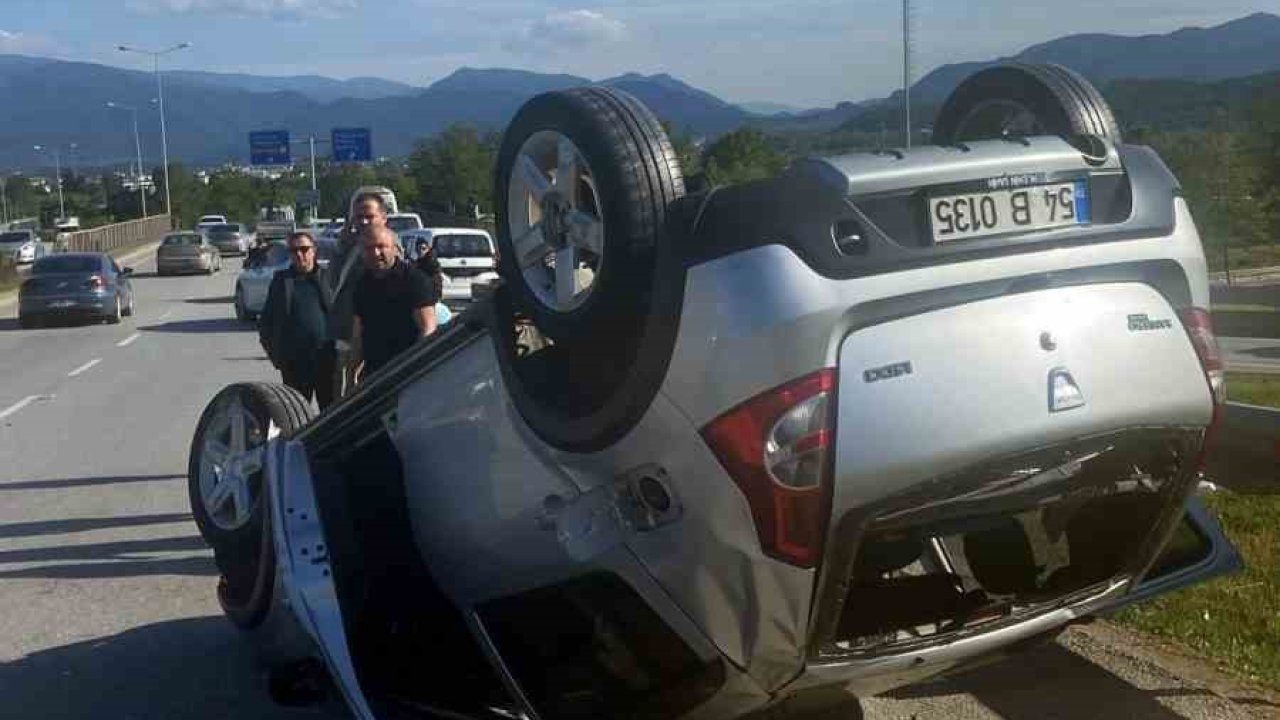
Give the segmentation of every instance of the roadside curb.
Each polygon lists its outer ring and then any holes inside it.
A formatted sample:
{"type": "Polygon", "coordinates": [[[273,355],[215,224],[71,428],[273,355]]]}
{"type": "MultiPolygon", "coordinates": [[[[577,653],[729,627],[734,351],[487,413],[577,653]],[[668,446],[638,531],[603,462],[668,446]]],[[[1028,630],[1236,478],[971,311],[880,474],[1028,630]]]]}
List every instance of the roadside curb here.
{"type": "MultiPolygon", "coordinates": [[[[111,253],[116,262],[123,264],[152,252],[159,246],[160,241],[153,241],[133,249],[118,257],[111,253]]],[[[18,294],[17,289],[0,292],[0,309],[6,308],[16,303],[18,294]]]]}

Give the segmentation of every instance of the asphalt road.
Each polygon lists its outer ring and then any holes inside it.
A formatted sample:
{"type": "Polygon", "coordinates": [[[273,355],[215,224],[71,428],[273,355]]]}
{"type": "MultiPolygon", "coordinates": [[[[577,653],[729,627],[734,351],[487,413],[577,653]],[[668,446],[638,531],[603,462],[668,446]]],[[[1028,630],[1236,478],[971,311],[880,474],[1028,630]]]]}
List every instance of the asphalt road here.
{"type": "MultiPolygon", "coordinates": [[[[233,267],[214,277],[155,278],[150,263],[136,261],[137,316],[117,326],[99,325],[26,331],[17,328],[12,305],[0,308],[0,716],[39,719],[270,719],[340,717],[333,709],[302,711],[272,707],[248,646],[221,614],[215,600],[215,569],[190,517],[184,477],[190,438],[203,404],[225,383],[275,379],[250,330],[232,319],[233,267]]],[[[843,719],[1121,717],[1150,720],[1269,717],[1280,704],[1134,651],[1135,643],[1088,629],[1004,663],[864,701],[835,715],[843,719]]]]}

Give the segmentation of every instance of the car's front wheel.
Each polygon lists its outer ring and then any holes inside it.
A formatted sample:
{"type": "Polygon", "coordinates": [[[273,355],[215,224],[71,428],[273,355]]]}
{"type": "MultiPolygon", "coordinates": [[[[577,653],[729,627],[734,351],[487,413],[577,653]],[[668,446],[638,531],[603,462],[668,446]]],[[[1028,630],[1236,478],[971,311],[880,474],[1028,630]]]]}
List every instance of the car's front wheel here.
{"type": "Polygon", "coordinates": [[[211,545],[221,577],[217,594],[225,613],[236,625],[247,629],[258,625],[270,605],[275,573],[275,560],[269,509],[264,491],[265,447],[275,436],[293,434],[314,416],[309,404],[295,390],[279,384],[241,383],[224,387],[204,409],[192,441],[188,469],[188,491],[193,517],[203,537],[211,545]]]}

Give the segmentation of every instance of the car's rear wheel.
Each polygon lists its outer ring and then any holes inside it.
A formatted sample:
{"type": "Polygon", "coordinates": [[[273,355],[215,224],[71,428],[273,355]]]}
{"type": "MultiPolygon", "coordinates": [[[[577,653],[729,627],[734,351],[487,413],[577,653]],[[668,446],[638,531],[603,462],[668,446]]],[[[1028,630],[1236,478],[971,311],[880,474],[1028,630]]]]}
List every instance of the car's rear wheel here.
{"type": "Polygon", "coordinates": [[[684,284],[674,273],[673,240],[666,229],[670,205],[684,194],[682,172],[669,139],[653,113],[631,95],[609,88],[587,87],[541,94],[524,105],[506,130],[498,159],[496,180],[499,269],[505,283],[495,302],[496,340],[508,389],[527,423],[548,443],[568,450],[591,451],[613,442],[637,422],[654,397],[670,359],[684,284]],[[517,354],[514,328],[516,315],[526,318],[549,341],[539,352],[517,354]]]}
{"type": "Polygon", "coordinates": [[[124,308],[123,315],[128,317],[132,317],[134,313],[134,295],[132,291],[130,291],[129,296],[128,302],[124,308]]]}
{"type": "Polygon", "coordinates": [[[235,293],[234,304],[236,319],[242,322],[252,322],[253,316],[246,307],[243,288],[237,284],[235,293]]]}
{"type": "Polygon", "coordinates": [[[34,316],[19,313],[18,322],[20,328],[27,329],[38,327],[38,319],[34,316]]]}
{"type": "Polygon", "coordinates": [[[118,293],[114,297],[114,304],[113,309],[106,317],[106,321],[110,324],[118,324],[122,321],[123,312],[122,303],[118,293]]]}
{"type": "Polygon", "coordinates": [[[189,457],[188,478],[189,499],[198,529],[214,551],[215,561],[222,575],[218,589],[219,599],[227,616],[238,626],[249,629],[259,623],[269,607],[276,569],[269,508],[264,494],[265,446],[269,440],[280,434],[290,435],[313,417],[309,404],[295,390],[279,384],[241,383],[225,387],[205,408],[193,438],[189,457]]]}
{"type": "Polygon", "coordinates": [[[990,67],[973,74],[960,83],[943,104],[934,123],[933,141],[941,145],[1011,136],[1056,135],[1070,139],[1080,136],[1099,136],[1114,144],[1122,140],[1120,127],[1111,109],[1099,91],[1081,75],[1061,65],[1010,63],[990,67]]]}

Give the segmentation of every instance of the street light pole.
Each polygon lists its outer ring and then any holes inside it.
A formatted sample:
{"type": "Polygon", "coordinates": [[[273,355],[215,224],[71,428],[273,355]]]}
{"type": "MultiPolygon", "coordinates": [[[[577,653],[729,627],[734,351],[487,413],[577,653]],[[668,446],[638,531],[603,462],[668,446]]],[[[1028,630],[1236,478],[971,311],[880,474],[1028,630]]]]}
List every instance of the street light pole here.
{"type": "Polygon", "coordinates": [[[66,216],[63,195],[59,153],[57,147],[50,147],[39,145],[34,145],[33,148],[38,151],[51,150],[54,156],[57,185],[59,201],[59,221],[65,220],[66,216]]]}
{"type": "Polygon", "coordinates": [[[132,113],[133,130],[135,142],[137,169],[137,175],[135,178],[139,185],[139,192],[142,215],[144,219],[147,217],[145,184],[142,179],[144,173],[138,127],[136,107],[127,106],[112,102],[107,102],[107,108],[124,109],[132,113]]]}
{"type": "Polygon", "coordinates": [[[162,78],[159,69],[159,60],[160,56],[192,46],[187,41],[159,51],[149,51],[121,45],[117,48],[123,52],[133,52],[151,56],[153,60],[153,68],[157,84],[162,142],[162,159],[164,166],[166,210],[170,217],[170,223],[172,228],[173,219],[170,184],[170,170],[167,153],[167,133],[165,117],[162,78]]]}

